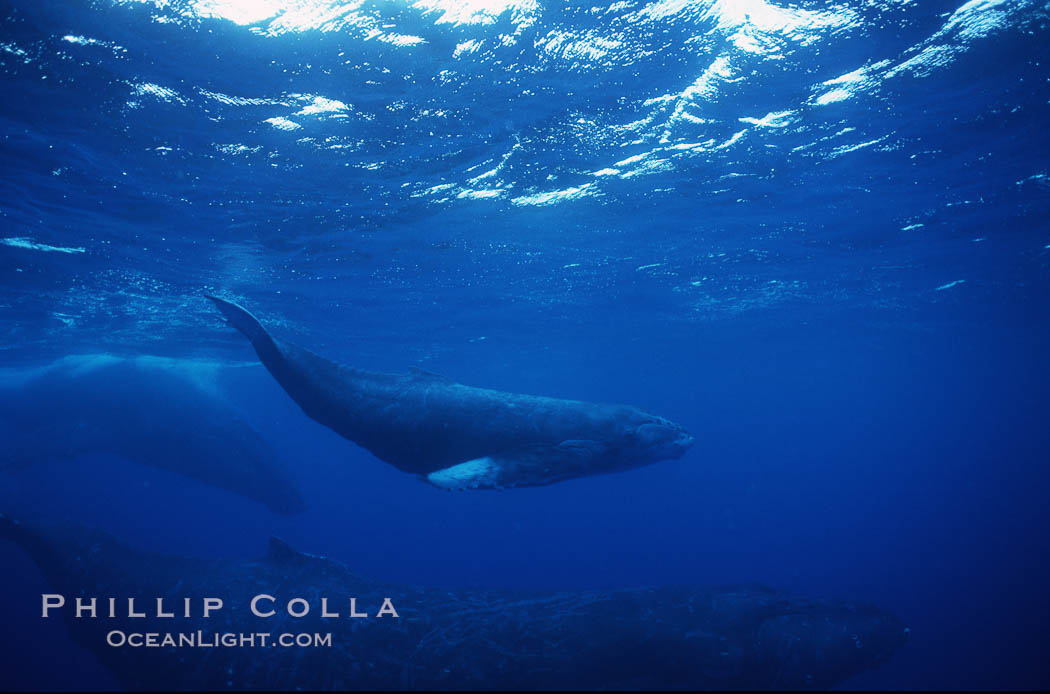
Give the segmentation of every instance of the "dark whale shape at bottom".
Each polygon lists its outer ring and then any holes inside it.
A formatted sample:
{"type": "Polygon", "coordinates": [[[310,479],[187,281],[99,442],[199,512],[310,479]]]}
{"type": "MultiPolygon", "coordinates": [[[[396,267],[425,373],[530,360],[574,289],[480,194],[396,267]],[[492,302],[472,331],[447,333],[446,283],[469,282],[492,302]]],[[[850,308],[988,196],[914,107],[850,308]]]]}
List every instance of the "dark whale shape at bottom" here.
{"type": "Polygon", "coordinates": [[[907,639],[907,630],[897,618],[875,607],[837,601],[794,597],[764,588],[653,588],[607,591],[537,592],[490,590],[449,591],[381,583],[358,576],[336,561],[297,552],[275,538],[266,557],[256,561],[181,558],[135,550],[104,533],[79,526],[30,526],[0,515],[0,536],[18,543],[38,565],[55,593],[64,596],[65,606],[48,611],[55,623],[64,616],[74,639],[96,656],[124,685],[134,689],[456,689],[827,688],[885,661],[907,639]],[[331,634],[330,646],[114,647],[105,643],[112,632],[193,635],[199,631],[205,641],[220,633],[331,634]],[[77,598],[97,597],[97,617],[74,616],[77,598]],[[221,598],[224,606],[206,618],[202,616],[204,597],[221,598]],[[307,616],[293,619],[286,608],[297,597],[292,612],[310,606],[307,616]],[[128,617],[128,597],[146,617],[128,617]],[[270,617],[253,616],[249,605],[259,594],[258,610],[270,617]],[[107,616],[109,597],[115,597],[115,617],[107,616]],[[341,616],[322,618],[323,607],[341,616]],[[158,618],[157,609],[176,616],[158,618]]]}

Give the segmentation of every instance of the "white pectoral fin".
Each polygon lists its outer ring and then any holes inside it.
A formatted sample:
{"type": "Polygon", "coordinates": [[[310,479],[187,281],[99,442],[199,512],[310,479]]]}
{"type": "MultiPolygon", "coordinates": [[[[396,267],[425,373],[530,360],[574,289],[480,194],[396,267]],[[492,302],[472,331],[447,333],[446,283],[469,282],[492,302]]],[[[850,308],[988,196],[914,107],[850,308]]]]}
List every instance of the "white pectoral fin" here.
{"type": "Polygon", "coordinates": [[[492,457],[481,457],[432,472],[426,476],[427,481],[440,488],[453,491],[482,488],[498,488],[500,466],[492,457]]]}
{"type": "Polygon", "coordinates": [[[601,471],[594,464],[606,447],[598,442],[587,440],[568,440],[556,445],[538,445],[477,458],[426,474],[426,481],[440,488],[450,490],[483,489],[502,489],[526,486],[540,486],[601,471]]]}

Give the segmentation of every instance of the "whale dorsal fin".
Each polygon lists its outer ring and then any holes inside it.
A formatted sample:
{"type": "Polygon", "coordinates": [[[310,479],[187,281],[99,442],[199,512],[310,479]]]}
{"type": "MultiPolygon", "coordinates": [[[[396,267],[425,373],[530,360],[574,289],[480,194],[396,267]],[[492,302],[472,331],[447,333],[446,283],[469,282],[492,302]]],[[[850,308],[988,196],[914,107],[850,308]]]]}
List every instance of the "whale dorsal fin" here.
{"type": "Polygon", "coordinates": [[[322,556],[299,551],[293,548],[286,541],[271,535],[264,562],[280,566],[287,571],[292,571],[298,568],[302,568],[320,572],[320,576],[335,575],[352,586],[371,586],[370,581],[353,572],[342,562],[322,556]]]}
{"type": "Polygon", "coordinates": [[[292,548],[286,541],[271,535],[269,542],[268,549],[265,557],[266,561],[277,564],[317,563],[343,567],[340,563],[322,556],[302,552],[292,548]]]}
{"type": "Polygon", "coordinates": [[[439,381],[449,383],[453,382],[452,379],[437,373],[431,372],[415,366],[410,366],[409,369],[410,374],[418,378],[439,381]]]}
{"type": "Polygon", "coordinates": [[[275,563],[285,563],[304,558],[306,555],[294,549],[285,541],[275,536],[270,537],[266,555],[266,559],[275,563]]]}

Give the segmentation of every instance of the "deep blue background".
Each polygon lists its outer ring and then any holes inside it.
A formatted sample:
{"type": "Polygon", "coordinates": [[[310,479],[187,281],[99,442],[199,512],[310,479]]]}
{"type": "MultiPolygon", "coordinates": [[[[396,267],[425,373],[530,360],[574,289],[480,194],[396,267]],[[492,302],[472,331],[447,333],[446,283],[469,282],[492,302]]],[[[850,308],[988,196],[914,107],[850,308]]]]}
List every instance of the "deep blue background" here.
{"type": "MultiPolygon", "coordinates": [[[[236,296],[284,337],[361,368],[397,371],[414,364],[475,386],[640,406],[686,425],[698,441],[684,458],[617,475],[498,493],[445,494],[398,472],[306,418],[260,368],[245,372],[234,393],[253,422],[296,468],[310,507],[304,516],[277,518],[255,504],[177,476],[102,456],[44,463],[0,478],[0,510],[32,518],[66,518],[100,526],[139,546],[191,555],[255,557],[271,533],[378,578],[438,586],[603,587],[671,583],[762,583],[801,593],[873,601],[909,623],[914,638],[887,666],[847,683],[858,688],[1033,688],[1050,686],[1048,494],[1050,303],[1048,5],[1020,1],[953,3],[760,3],[619,4],[607,12],[576,3],[513,9],[459,25],[405,3],[371,3],[337,21],[288,28],[295,12],[243,26],[191,3],[5,3],[0,38],[2,188],[0,192],[0,352],[6,365],[32,365],[72,352],[252,359],[250,349],[200,297],[204,289],[236,296]],[[868,65],[842,101],[818,103],[830,80],[868,65]],[[302,113],[317,97],[341,101],[343,110],[302,113]],[[425,40],[406,47],[381,40],[396,32],[425,40]],[[301,126],[287,131],[266,121],[280,116],[301,126]],[[469,38],[481,42],[477,52],[453,51],[469,38]]],[[[113,681],[54,624],[36,617],[43,581],[21,552],[3,543],[2,688],[106,687],[113,681]]]]}

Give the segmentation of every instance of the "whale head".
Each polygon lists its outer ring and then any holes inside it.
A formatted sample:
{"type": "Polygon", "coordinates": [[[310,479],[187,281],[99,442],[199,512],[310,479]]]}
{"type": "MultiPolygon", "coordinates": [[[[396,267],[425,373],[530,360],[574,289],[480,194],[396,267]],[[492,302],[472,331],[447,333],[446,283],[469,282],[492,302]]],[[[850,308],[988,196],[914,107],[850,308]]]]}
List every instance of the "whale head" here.
{"type": "Polygon", "coordinates": [[[805,612],[776,616],[765,620],[756,631],[756,652],[767,668],[776,668],[778,674],[777,687],[789,689],[824,689],[860,672],[880,666],[909,639],[909,628],[895,616],[872,606],[846,605],[814,605],[805,612]]]}
{"type": "Polygon", "coordinates": [[[640,416],[629,428],[629,442],[627,448],[633,458],[640,462],[653,462],[661,460],[680,458],[694,443],[694,437],[680,425],[660,417],[639,412],[640,416]]]}

